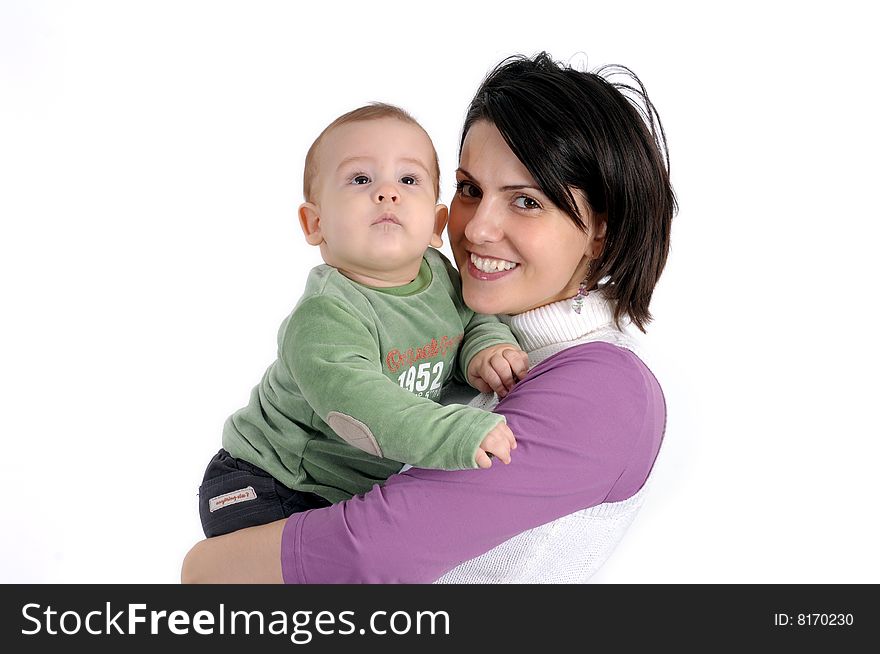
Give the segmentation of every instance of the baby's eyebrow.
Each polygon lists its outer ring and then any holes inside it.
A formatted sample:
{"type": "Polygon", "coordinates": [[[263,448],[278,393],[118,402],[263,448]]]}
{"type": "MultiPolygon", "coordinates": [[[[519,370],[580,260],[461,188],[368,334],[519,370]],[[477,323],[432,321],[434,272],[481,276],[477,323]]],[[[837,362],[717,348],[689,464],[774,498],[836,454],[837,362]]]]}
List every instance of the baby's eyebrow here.
{"type": "Polygon", "coordinates": [[[337,167],[337,171],[338,171],[354,163],[362,161],[370,161],[373,159],[371,157],[363,156],[350,156],[345,158],[339,163],[337,167]]]}
{"type": "Polygon", "coordinates": [[[429,170],[428,166],[418,158],[410,157],[405,157],[400,160],[403,162],[410,163],[418,166],[422,168],[426,172],[430,171],[429,170]]]}
{"type": "MultiPolygon", "coordinates": [[[[344,158],[337,167],[337,171],[351,164],[361,162],[373,162],[376,158],[366,155],[357,155],[344,158]]],[[[414,157],[402,157],[397,161],[416,165],[421,168],[427,173],[429,169],[422,160],[414,157]]]]}

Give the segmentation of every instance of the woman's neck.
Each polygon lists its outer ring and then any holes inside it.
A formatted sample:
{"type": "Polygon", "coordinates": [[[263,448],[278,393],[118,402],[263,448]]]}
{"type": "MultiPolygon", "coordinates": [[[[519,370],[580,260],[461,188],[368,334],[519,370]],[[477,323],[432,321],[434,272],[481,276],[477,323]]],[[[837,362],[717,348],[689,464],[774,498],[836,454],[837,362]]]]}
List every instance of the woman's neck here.
{"type": "Polygon", "coordinates": [[[528,353],[545,347],[579,340],[596,330],[614,326],[613,305],[599,289],[588,293],[581,301],[579,314],[575,309],[573,298],[551,303],[515,315],[503,317],[504,322],[508,324],[524,350],[528,353]]]}

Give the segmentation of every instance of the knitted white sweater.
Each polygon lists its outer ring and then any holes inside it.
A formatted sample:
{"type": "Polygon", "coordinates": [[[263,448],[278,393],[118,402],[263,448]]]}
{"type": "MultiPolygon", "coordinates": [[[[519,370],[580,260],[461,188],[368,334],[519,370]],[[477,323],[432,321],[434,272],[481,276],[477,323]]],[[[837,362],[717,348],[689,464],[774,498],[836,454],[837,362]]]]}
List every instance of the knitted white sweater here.
{"type": "MultiPolygon", "coordinates": [[[[484,554],[461,564],[451,570],[434,583],[585,583],[608,558],[642,506],[648,487],[648,482],[628,500],[601,504],[566,516],[519,534],[484,554]]],[[[580,314],[573,312],[570,300],[550,304],[528,312],[510,317],[507,321],[529,357],[531,367],[567,348],[584,343],[602,341],[628,349],[638,354],[635,342],[629,334],[616,328],[613,321],[612,307],[601,292],[591,292],[585,300],[580,314]]],[[[483,394],[472,400],[471,405],[490,410],[498,403],[495,395],[483,394]]]]}

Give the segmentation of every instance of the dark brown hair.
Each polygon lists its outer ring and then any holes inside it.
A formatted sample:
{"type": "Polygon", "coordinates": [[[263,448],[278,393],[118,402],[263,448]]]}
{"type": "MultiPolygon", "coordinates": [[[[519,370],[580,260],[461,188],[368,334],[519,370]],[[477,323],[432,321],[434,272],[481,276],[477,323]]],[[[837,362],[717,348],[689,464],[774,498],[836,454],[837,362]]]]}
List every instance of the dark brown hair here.
{"type": "Polygon", "coordinates": [[[317,153],[324,136],[337,127],[350,123],[367,121],[390,117],[419,127],[426,135],[431,145],[433,156],[433,179],[435,198],[439,199],[439,180],[440,174],[438,157],[430,137],[421,125],[407,112],[396,106],[384,103],[376,102],[357,108],[338,117],[321,132],[309,149],[306,155],[303,178],[303,193],[306,201],[312,201],[312,186],[317,173],[317,153]]]}
{"type": "Polygon", "coordinates": [[[606,221],[606,237],[601,255],[592,263],[587,283],[590,288],[602,281],[604,290],[615,303],[615,322],[626,314],[642,332],[650,319],[649,302],[668,256],[672,216],[678,207],[669,176],[669,161],[665,135],[658,115],[643,86],[632,71],[622,66],[605,66],[594,72],[584,72],[553,61],[545,51],[532,58],[517,55],[501,62],[483,81],[468,108],[460,145],[475,121],[488,121],[494,125],[546,195],[582,229],[586,230],[588,217],[582,216],[571,190],[581,190],[596,221],[606,221]],[[614,75],[624,75],[630,83],[608,81],[614,75]]]}

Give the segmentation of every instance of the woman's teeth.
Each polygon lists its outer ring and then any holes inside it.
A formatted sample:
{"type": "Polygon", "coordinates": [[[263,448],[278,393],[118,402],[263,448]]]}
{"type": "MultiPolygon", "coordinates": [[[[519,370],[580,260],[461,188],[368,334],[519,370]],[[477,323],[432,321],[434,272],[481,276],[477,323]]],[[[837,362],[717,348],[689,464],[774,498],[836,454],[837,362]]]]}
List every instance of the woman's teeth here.
{"type": "Polygon", "coordinates": [[[498,259],[482,258],[472,253],[471,252],[470,258],[473,265],[479,270],[486,273],[491,273],[509,270],[515,268],[518,264],[509,261],[498,259]]]}

